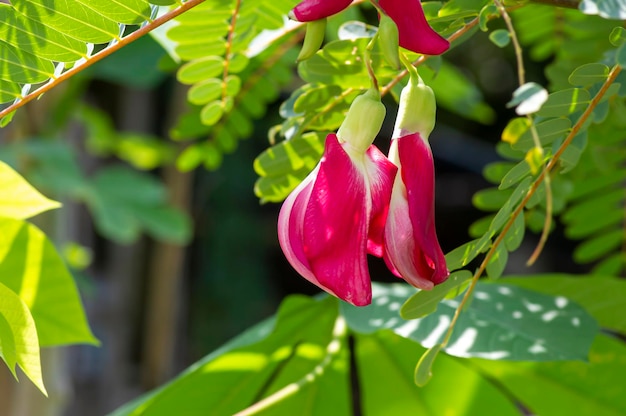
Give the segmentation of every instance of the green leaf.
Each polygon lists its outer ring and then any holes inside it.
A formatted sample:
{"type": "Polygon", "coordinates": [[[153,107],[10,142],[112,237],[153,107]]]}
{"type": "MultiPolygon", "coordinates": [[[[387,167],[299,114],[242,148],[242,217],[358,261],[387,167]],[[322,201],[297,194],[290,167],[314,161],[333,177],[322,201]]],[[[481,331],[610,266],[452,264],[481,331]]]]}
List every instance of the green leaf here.
{"type": "Polygon", "coordinates": [[[519,412],[514,403],[510,401],[505,392],[500,391],[496,385],[461,361],[440,353],[433,364],[434,378],[422,388],[415,387],[413,369],[419,356],[424,353],[425,349],[411,341],[388,332],[381,331],[370,335],[355,334],[355,349],[363,414],[381,416],[414,415],[444,415],[467,416],[484,415],[519,416],[519,412]],[[450,394],[451,385],[459,387],[454,394],[450,394]]]}
{"type": "Polygon", "coordinates": [[[479,240],[473,240],[462,245],[451,251],[445,255],[446,263],[450,271],[451,270],[456,270],[466,266],[470,262],[480,253],[475,250],[475,248],[479,240]],[[470,253],[474,253],[474,257],[470,257],[470,253]]]}
{"type": "Polygon", "coordinates": [[[618,47],[622,45],[626,39],[626,29],[620,26],[616,26],[618,27],[614,27],[610,34],[609,39],[612,45],[618,47]]]}
{"type": "Polygon", "coordinates": [[[20,219],[26,219],[48,210],[58,208],[60,204],[45,197],[41,194],[16,172],[2,161],[0,161],[0,217],[20,219]]]}
{"type": "Polygon", "coordinates": [[[586,90],[578,88],[570,88],[572,89],[563,90],[552,93],[549,95],[547,100],[537,114],[538,116],[545,117],[555,117],[566,116],[572,113],[583,110],[590,102],[591,98],[589,92],[586,90]]]}
{"type": "Polygon", "coordinates": [[[499,29],[492,31],[489,35],[489,39],[498,47],[502,48],[508,45],[511,41],[511,37],[509,31],[505,29],[499,29]]]}
{"type": "Polygon", "coordinates": [[[516,363],[503,361],[492,361],[472,359],[471,364],[476,366],[485,377],[496,379],[501,387],[533,414],[539,415],[618,416],[626,414],[626,399],[618,386],[622,386],[623,376],[626,372],[626,348],[624,343],[606,335],[601,335],[596,338],[589,356],[589,362],[516,363]]]}
{"type": "MultiPolygon", "coordinates": [[[[540,143],[544,146],[549,145],[558,140],[565,137],[569,132],[571,128],[571,121],[566,118],[553,118],[537,123],[535,126],[540,143]]],[[[516,138],[511,145],[516,150],[528,151],[534,146],[534,142],[530,128],[527,127],[516,138]]]]}
{"type": "Polygon", "coordinates": [[[16,83],[36,83],[45,82],[54,75],[54,67],[52,62],[48,61],[14,47],[0,40],[0,79],[16,83]]]}
{"type": "Polygon", "coordinates": [[[223,58],[219,56],[208,56],[187,63],[182,66],[177,73],[177,79],[184,84],[191,85],[206,80],[212,79],[223,73],[225,63],[223,58]]]}
{"type": "Polygon", "coordinates": [[[402,306],[400,310],[400,316],[405,320],[421,318],[435,312],[440,301],[442,301],[447,294],[464,284],[468,280],[472,278],[472,273],[465,270],[455,272],[451,273],[446,281],[436,286],[431,290],[420,290],[409,298],[402,306]]]}
{"type": "Polygon", "coordinates": [[[624,242],[624,231],[618,229],[599,235],[584,242],[575,249],[573,256],[574,260],[579,263],[587,263],[595,261],[620,248],[624,242]]]}
{"type": "Polygon", "coordinates": [[[502,278],[501,282],[511,284],[546,294],[557,296],[563,296],[576,302],[582,306],[597,320],[601,327],[620,332],[626,333],[626,315],[615,312],[621,310],[626,301],[626,281],[615,277],[557,274],[543,274],[530,276],[509,276],[502,278]]]}
{"type": "Polygon", "coordinates": [[[63,261],[52,244],[44,234],[34,226],[23,221],[8,219],[0,219],[0,231],[4,238],[0,240],[0,281],[20,296],[23,301],[28,307],[36,324],[39,342],[43,346],[53,346],[80,343],[97,344],[98,342],[93,336],[88,326],[79,295],[74,282],[63,261]]]}
{"type": "Polygon", "coordinates": [[[423,387],[429,382],[432,377],[432,367],[435,360],[439,352],[443,346],[441,344],[437,344],[426,351],[419,360],[417,365],[415,369],[414,378],[415,384],[419,387],[423,387]]]}
{"type": "Polygon", "coordinates": [[[493,255],[489,261],[486,267],[487,274],[490,279],[494,280],[499,278],[502,274],[505,268],[508,261],[508,252],[505,246],[501,244],[496,249],[493,255]]]}
{"type": "Polygon", "coordinates": [[[521,214],[517,216],[513,223],[511,227],[504,238],[504,242],[507,250],[511,252],[517,249],[521,244],[523,240],[525,232],[525,218],[522,212],[521,214]]]}
{"type": "Polygon", "coordinates": [[[589,63],[576,68],[572,73],[568,79],[569,83],[575,86],[585,87],[596,83],[603,82],[608,78],[609,70],[608,66],[598,63],[589,63]]]}
{"type": "MultiPolygon", "coordinates": [[[[93,6],[86,0],[78,0],[71,2],[60,2],[53,0],[17,0],[10,2],[19,12],[41,22],[42,24],[83,42],[97,43],[105,43],[119,36],[119,28],[116,22],[104,16],[98,11],[94,10],[93,6]]],[[[102,1],[93,2],[106,8],[106,2],[102,1]]]]}
{"type": "MultiPolygon", "coordinates": [[[[598,325],[584,309],[566,298],[548,296],[511,285],[483,283],[478,282],[472,301],[459,317],[445,352],[453,356],[497,359],[539,361],[564,360],[586,360],[589,348],[598,330],[598,325]]],[[[376,284],[373,288],[373,300],[370,306],[360,308],[341,303],[341,311],[352,330],[363,333],[370,333],[383,329],[389,329],[402,336],[419,342],[427,348],[441,342],[461,298],[443,299],[436,312],[420,319],[405,321],[400,318],[398,312],[399,306],[415,291],[404,285],[384,285],[376,284]]]]}
{"type": "Polygon", "coordinates": [[[616,62],[619,66],[623,68],[626,67],[626,44],[622,44],[617,50],[616,55],[616,62]]]}
{"type": "Polygon", "coordinates": [[[317,301],[299,296],[291,296],[283,303],[278,313],[273,330],[268,337],[269,325],[238,338],[235,342],[210,355],[154,394],[115,412],[113,416],[132,415],[167,415],[176,414],[195,415],[218,414],[223,415],[236,413],[292,383],[298,383],[294,391],[264,410],[264,414],[286,415],[302,413],[321,416],[336,414],[348,414],[350,407],[349,401],[348,364],[344,329],[337,322],[337,300],[330,297],[317,301]]]}
{"type": "Polygon", "coordinates": [[[47,395],[42,376],[39,349],[39,345],[35,323],[27,306],[16,294],[0,282],[0,356],[6,363],[11,372],[16,376],[15,369],[16,363],[23,370],[26,375],[37,387],[43,394],[47,395]]]}
{"type": "Polygon", "coordinates": [[[296,187],[317,164],[322,154],[324,136],[320,134],[306,134],[298,138],[284,141],[268,149],[254,160],[254,170],[262,177],[255,183],[255,194],[264,201],[281,202],[296,187]]]}

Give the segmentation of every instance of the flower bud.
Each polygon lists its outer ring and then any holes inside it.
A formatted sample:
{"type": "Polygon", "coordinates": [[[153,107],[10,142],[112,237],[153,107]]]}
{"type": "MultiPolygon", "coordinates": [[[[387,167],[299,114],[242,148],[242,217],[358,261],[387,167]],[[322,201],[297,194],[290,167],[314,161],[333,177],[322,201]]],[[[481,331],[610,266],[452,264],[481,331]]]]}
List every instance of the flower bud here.
{"type": "Polygon", "coordinates": [[[298,56],[296,61],[300,62],[310,58],[319,50],[322,45],[324,39],[327,19],[323,17],[323,19],[312,21],[307,23],[305,36],[302,48],[298,56]]]}
{"type": "Polygon", "coordinates": [[[399,47],[399,33],[398,28],[394,21],[388,16],[384,14],[381,14],[379,27],[378,31],[381,50],[385,59],[393,68],[398,69],[400,66],[400,61],[398,49],[399,47]]]}
{"type": "Polygon", "coordinates": [[[365,152],[373,142],[380,130],[386,113],[386,110],[380,99],[380,95],[378,91],[374,89],[369,89],[366,93],[356,97],[349,109],[345,119],[337,133],[337,137],[343,142],[348,143],[351,148],[359,152],[365,152]]]}
{"type": "Polygon", "coordinates": [[[434,128],[436,115],[436,102],[434,94],[431,88],[424,83],[416,72],[411,75],[408,85],[403,88],[401,93],[398,113],[394,130],[393,137],[401,137],[409,133],[418,133],[425,141],[434,128]]]}

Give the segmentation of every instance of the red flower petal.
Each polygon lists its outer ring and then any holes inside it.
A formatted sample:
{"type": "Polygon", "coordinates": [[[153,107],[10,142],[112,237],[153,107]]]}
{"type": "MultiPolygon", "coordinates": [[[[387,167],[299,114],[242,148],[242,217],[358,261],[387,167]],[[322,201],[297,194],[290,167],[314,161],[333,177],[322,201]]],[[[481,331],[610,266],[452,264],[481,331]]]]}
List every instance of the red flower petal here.
{"type": "Polygon", "coordinates": [[[391,146],[397,146],[400,169],[400,177],[396,178],[385,233],[385,258],[392,270],[414,286],[424,289],[430,289],[434,284],[438,284],[446,280],[449,273],[446,266],[445,258],[439,244],[436,233],[434,215],[434,168],[431,150],[429,146],[417,132],[394,140],[391,146]]]}
{"type": "Polygon", "coordinates": [[[420,0],[379,0],[379,5],[384,12],[396,23],[399,33],[399,42],[400,46],[417,53],[432,55],[439,55],[445,52],[449,47],[449,42],[430,27],[425,17],[420,0]]]}
{"type": "Polygon", "coordinates": [[[308,22],[325,18],[340,12],[349,6],[352,0],[304,0],[295,7],[290,14],[298,21],[303,22],[308,22]]]}

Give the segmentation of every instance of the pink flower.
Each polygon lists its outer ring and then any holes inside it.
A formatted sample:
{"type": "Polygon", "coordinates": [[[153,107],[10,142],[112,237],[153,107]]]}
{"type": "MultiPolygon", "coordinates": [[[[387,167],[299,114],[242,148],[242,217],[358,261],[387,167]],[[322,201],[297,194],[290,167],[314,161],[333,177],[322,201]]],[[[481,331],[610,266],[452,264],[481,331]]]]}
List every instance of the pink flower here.
{"type": "Polygon", "coordinates": [[[449,274],[444,255],[439,244],[436,233],[434,211],[434,193],[435,189],[433,156],[427,139],[434,126],[435,116],[435,99],[432,90],[421,82],[416,72],[412,72],[410,82],[402,91],[399,111],[388,158],[400,169],[395,179],[385,230],[384,245],[385,250],[384,258],[392,272],[416,287],[427,290],[446,280],[449,274]]]}
{"type": "Polygon", "coordinates": [[[398,169],[371,143],[380,129],[384,115],[384,107],[378,98],[376,107],[371,101],[367,94],[356,99],[338,133],[327,135],[323,157],[319,164],[289,196],[282,206],[278,221],[278,236],[281,247],[291,265],[304,277],[324,290],[354,305],[363,306],[371,302],[371,284],[367,262],[367,253],[383,256],[383,233],[393,182],[398,169]]]}
{"type": "Polygon", "coordinates": [[[399,39],[399,45],[408,50],[418,53],[430,55],[439,55],[444,53],[449,47],[449,42],[430,27],[425,17],[420,0],[379,0],[379,7],[398,25],[399,39]]]}
{"type": "MultiPolygon", "coordinates": [[[[399,45],[416,53],[432,55],[439,55],[445,52],[449,47],[449,42],[430,27],[425,17],[420,0],[378,0],[376,3],[380,9],[394,21],[398,28],[399,34],[399,45]]],[[[325,18],[342,11],[351,4],[352,0],[303,0],[295,7],[289,15],[301,22],[308,22],[325,18]]]]}

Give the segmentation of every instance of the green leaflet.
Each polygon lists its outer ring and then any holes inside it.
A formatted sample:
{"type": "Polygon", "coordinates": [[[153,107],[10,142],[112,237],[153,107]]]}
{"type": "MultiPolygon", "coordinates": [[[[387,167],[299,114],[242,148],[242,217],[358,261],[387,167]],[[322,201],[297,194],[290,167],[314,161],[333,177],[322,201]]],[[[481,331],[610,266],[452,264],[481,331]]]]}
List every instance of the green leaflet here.
{"type": "Polygon", "coordinates": [[[77,343],[98,344],[97,340],[93,337],[86,320],[79,296],[72,277],[52,244],[44,234],[34,226],[23,221],[7,219],[0,219],[0,229],[4,237],[0,245],[0,283],[17,293],[29,309],[36,324],[40,346],[53,346],[77,343]]]}
{"type": "Polygon", "coordinates": [[[6,42],[16,47],[21,50],[42,58],[62,62],[73,62],[86,56],[87,49],[85,44],[43,24],[39,21],[22,14],[9,5],[0,4],[0,19],[3,23],[0,27],[0,37],[6,42]]]}
{"type": "Polygon", "coordinates": [[[41,0],[16,0],[11,3],[16,10],[33,19],[39,21],[43,24],[82,42],[99,43],[105,43],[119,36],[119,27],[117,23],[104,16],[89,6],[83,1],[77,0],[71,1],[41,0]]]}
{"type": "Polygon", "coordinates": [[[4,284],[0,283],[0,356],[5,362],[12,373],[16,376],[15,368],[17,364],[42,393],[47,394],[42,378],[38,339],[34,321],[26,305],[14,292],[7,288],[4,284]]]}
{"type": "Polygon", "coordinates": [[[338,327],[337,300],[328,297],[320,301],[293,295],[284,301],[278,313],[272,330],[272,322],[260,324],[251,331],[237,338],[234,343],[209,356],[188,370],[180,377],[162,388],[156,393],[114,412],[114,416],[133,415],[169,415],[173,413],[182,413],[188,415],[204,415],[208,412],[217,415],[231,415],[274,393],[289,384],[298,382],[308,375],[312,379],[301,384],[297,391],[266,409],[263,414],[281,415],[303,413],[322,416],[331,414],[346,415],[350,411],[347,354],[344,332],[338,327]]]}
{"type": "Polygon", "coordinates": [[[45,197],[34,188],[22,177],[5,163],[0,161],[0,217],[19,219],[26,219],[48,210],[58,208],[60,204],[45,197]]]}

